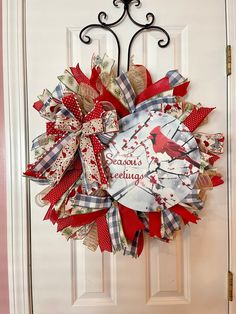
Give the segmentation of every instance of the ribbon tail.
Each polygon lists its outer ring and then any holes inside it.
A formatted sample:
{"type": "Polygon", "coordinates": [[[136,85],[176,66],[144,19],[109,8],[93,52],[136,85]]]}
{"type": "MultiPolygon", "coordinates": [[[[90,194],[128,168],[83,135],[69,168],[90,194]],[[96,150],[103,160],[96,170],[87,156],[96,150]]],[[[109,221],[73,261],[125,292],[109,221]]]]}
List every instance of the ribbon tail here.
{"type": "Polygon", "coordinates": [[[97,225],[98,241],[101,252],[105,251],[112,252],[112,247],[111,238],[109,233],[107,221],[105,216],[100,216],[96,221],[97,225]]]}
{"type": "Polygon", "coordinates": [[[171,84],[170,86],[168,77],[165,77],[160,80],[154,83],[148,87],[141,93],[137,96],[136,101],[136,105],[144,101],[157,95],[161,93],[172,89],[171,84]]]}
{"type": "Polygon", "coordinates": [[[84,83],[90,85],[90,82],[88,78],[82,71],[80,68],[79,64],[78,63],[76,67],[70,67],[70,69],[72,73],[72,74],[78,83],[79,84],[83,82],[84,83]]]}
{"type": "Polygon", "coordinates": [[[112,250],[114,254],[118,251],[122,250],[127,244],[124,234],[121,222],[121,219],[118,206],[116,203],[112,203],[114,204],[112,205],[107,213],[106,217],[108,225],[109,231],[110,236],[112,244],[112,250]]]}
{"type": "Polygon", "coordinates": [[[100,187],[102,183],[98,166],[96,156],[94,152],[92,143],[90,137],[82,135],[80,139],[80,149],[82,157],[84,164],[84,169],[87,181],[92,185],[94,183],[98,183],[100,187]]]}
{"type": "Polygon", "coordinates": [[[196,221],[201,219],[195,215],[191,213],[186,209],[182,206],[180,205],[176,205],[170,208],[170,210],[174,212],[183,218],[183,219],[185,223],[187,222],[191,222],[196,224],[198,222],[196,221]]]}
{"type": "Polygon", "coordinates": [[[54,208],[54,205],[51,205],[48,210],[43,220],[49,220],[51,221],[53,225],[58,221],[59,215],[54,208]]]}
{"type": "Polygon", "coordinates": [[[188,127],[188,129],[192,132],[199,126],[212,110],[216,109],[214,108],[200,108],[198,109],[194,108],[190,114],[183,122],[184,125],[188,127]]]}
{"type": "Polygon", "coordinates": [[[150,236],[152,237],[156,237],[162,238],[161,233],[161,228],[162,224],[161,217],[161,212],[149,212],[149,228],[150,236]]]}
{"type": "Polygon", "coordinates": [[[119,210],[121,217],[122,224],[126,238],[131,241],[133,241],[135,236],[136,232],[140,230],[144,230],[144,225],[139,219],[135,212],[127,207],[121,204],[119,204],[119,210]]]}
{"type": "Polygon", "coordinates": [[[65,175],[62,178],[58,185],[51,189],[49,193],[44,196],[43,201],[47,201],[51,203],[51,205],[55,205],[56,203],[71,186],[78,180],[82,173],[82,167],[81,163],[79,159],[77,159],[74,164],[75,169],[67,171],[65,175]]]}
{"type": "Polygon", "coordinates": [[[71,73],[67,70],[65,70],[64,74],[60,76],[58,76],[59,81],[63,84],[70,90],[76,94],[80,93],[79,92],[79,85],[77,81],[71,73]]]}
{"type": "Polygon", "coordinates": [[[183,97],[187,94],[187,90],[190,83],[188,80],[187,82],[183,82],[185,83],[179,85],[175,87],[174,86],[173,92],[173,96],[176,96],[183,97]]]}
{"type": "Polygon", "coordinates": [[[143,250],[144,244],[144,238],[143,231],[140,231],[139,234],[138,239],[137,254],[138,258],[140,256],[143,250]]]}
{"type": "Polygon", "coordinates": [[[213,176],[211,179],[211,181],[213,185],[213,187],[218,186],[224,183],[224,182],[221,178],[220,176],[213,176]]]}
{"type": "Polygon", "coordinates": [[[93,212],[85,214],[80,214],[74,215],[67,217],[58,219],[57,224],[57,232],[61,231],[67,227],[71,226],[72,227],[79,227],[83,225],[89,224],[91,223],[101,216],[106,215],[107,209],[102,209],[104,210],[100,210],[93,212]]]}
{"type": "Polygon", "coordinates": [[[103,92],[96,100],[100,102],[104,101],[108,101],[108,102],[112,103],[115,108],[117,112],[120,117],[123,117],[129,114],[130,114],[129,110],[122,105],[118,99],[114,96],[103,86],[103,92]]]}

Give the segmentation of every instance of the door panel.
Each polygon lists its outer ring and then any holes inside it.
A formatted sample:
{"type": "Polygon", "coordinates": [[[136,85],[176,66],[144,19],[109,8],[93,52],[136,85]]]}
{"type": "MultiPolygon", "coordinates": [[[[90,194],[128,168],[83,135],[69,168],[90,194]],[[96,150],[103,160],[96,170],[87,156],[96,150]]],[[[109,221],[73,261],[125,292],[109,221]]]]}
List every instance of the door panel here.
{"type": "MultiPolygon", "coordinates": [[[[89,252],[79,241],[66,242],[49,222],[42,222],[46,209],[37,207],[34,202],[34,197],[42,188],[31,182],[32,226],[32,262],[34,314],[62,314],[87,313],[106,314],[110,313],[139,314],[190,314],[227,314],[226,284],[227,262],[227,185],[221,186],[210,192],[204,210],[201,214],[202,220],[196,225],[187,226],[184,231],[178,233],[174,242],[166,244],[154,239],[145,239],[145,248],[141,257],[137,260],[117,254],[113,255],[89,252]]],[[[207,132],[226,132],[227,105],[226,100],[224,0],[207,1],[180,0],[176,2],[168,0],[144,0],[141,9],[132,6],[132,13],[138,21],[145,24],[144,17],[149,10],[157,16],[157,24],[165,28],[170,34],[171,42],[167,48],[160,49],[157,44],[162,35],[156,32],[146,32],[138,37],[132,49],[135,63],[145,64],[155,80],[164,76],[168,70],[176,68],[192,82],[187,98],[193,102],[201,101],[206,105],[217,107],[207,125],[200,129],[207,132]]],[[[27,53],[29,113],[29,135],[31,140],[43,131],[44,123],[37,113],[31,109],[31,105],[46,86],[50,91],[57,85],[56,77],[61,74],[67,66],[74,65],[78,62],[86,74],[90,73],[91,57],[93,53],[106,54],[116,59],[117,53],[115,42],[110,33],[100,29],[93,30],[89,33],[93,41],[91,45],[84,45],[79,38],[80,30],[85,26],[96,21],[97,14],[102,10],[106,11],[111,21],[116,20],[123,11],[112,6],[112,0],[91,1],[86,2],[71,0],[49,0],[45,3],[39,0],[27,1],[27,53]]],[[[127,49],[130,38],[137,28],[127,19],[115,29],[119,37],[122,49],[121,61],[122,69],[126,70],[127,58],[127,49]]],[[[226,154],[217,165],[227,181],[226,154]]]]}

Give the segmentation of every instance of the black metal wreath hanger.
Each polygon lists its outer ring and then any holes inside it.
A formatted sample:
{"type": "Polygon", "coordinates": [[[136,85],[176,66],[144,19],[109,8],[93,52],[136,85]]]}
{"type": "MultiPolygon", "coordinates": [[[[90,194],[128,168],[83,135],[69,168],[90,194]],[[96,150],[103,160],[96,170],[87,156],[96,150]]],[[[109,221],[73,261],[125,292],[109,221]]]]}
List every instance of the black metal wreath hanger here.
{"type": "Polygon", "coordinates": [[[113,5],[119,9],[119,3],[123,3],[123,12],[119,18],[116,21],[109,23],[104,22],[109,18],[106,12],[102,11],[98,14],[98,23],[88,25],[83,28],[80,33],[80,40],[86,44],[90,44],[92,41],[91,37],[87,34],[90,29],[96,28],[100,28],[104,29],[108,31],[113,35],[115,39],[117,44],[118,56],[117,67],[118,65],[118,75],[120,68],[120,60],[121,48],[118,36],[117,35],[112,28],[120,24],[124,19],[127,15],[130,21],[140,28],[135,32],[130,41],[128,48],[128,53],[127,70],[129,69],[130,61],[131,49],[134,41],[137,36],[141,33],[145,31],[154,30],[158,31],[164,34],[166,38],[158,40],[158,45],[161,49],[167,47],[170,42],[170,37],[167,31],[161,27],[154,25],[155,19],[154,14],[150,12],[146,14],[146,18],[147,24],[142,24],[136,21],[131,15],[130,10],[131,5],[135,5],[135,7],[140,7],[142,1],[138,0],[113,0],[113,5]]]}

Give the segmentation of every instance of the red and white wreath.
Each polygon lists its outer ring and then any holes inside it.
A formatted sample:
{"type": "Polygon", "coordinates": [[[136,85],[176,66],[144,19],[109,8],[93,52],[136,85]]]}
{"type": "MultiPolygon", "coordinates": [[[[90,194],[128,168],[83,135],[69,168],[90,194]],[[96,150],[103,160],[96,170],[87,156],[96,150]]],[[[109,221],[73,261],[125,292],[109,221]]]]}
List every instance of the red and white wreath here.
{"type": "Polygon", "coordinates": [[[182,98],[186,95],[189,82],[176,70],[169,71],[165,77],[153,83],[150,73],[143,65],[131,65],[129,71],[116,77],[114,69],[114,61],[106,55],[93,57],[91,77],[85,77],[79,66],[65,70],[64,74],[58,77],[59,83],[52,93],[46,89],[33,106],[46,121],[46,132],[33,140],[32,148],[36,161],[28,166],[24,175],[41,184],[50,185],[36,196],[37,203],[49,206],[45,219],[49,219],[67,239],[83,239],[83,243],[90,249],[95,251],[99,245],[101,251],[113,252],[122,251],[126,255],[137,257],[142,253],[144,242],[144,233],[167,242],[173,239],[176,231],[180,230],[183,224],[196,223],[199,219],[199,213],[203,207],[206,191],[224,182],[214,165],[223,150],[224,137],[221,133],[207,134],[196,131],[213,109],[190,103],[182,98]]]}

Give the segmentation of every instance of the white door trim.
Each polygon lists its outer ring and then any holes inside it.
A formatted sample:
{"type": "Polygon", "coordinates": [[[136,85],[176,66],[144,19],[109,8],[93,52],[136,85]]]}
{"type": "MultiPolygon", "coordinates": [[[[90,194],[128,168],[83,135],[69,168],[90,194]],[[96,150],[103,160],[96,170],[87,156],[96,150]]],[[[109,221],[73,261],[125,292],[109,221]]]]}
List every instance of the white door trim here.
{"type": "MultiPolygon", "coordinates": [[[[10,314],[32,314],[30,272],[30,256],[29,252],[30,248],[28,239],[30,231],[29,216],[30,218],[28,193],[29,187],[22,175],[27,161],[27,150],[24,148],[28,146],[27,121],[27,81],[25,43],[25,12],[26,0],[3,0],[3,47],[4,69],[4,97],[7,173],[7,202],[8,224],[8,262],[10,314]]],[[[236,145],[234,140],[236,136],[236,61],[236,24],[236,0],[226,0],[227,7],[228,41],[232,46],[233,52],[233,70],[231,75],[228,80],[229,89],[228,94],[230,112],[228,122],[229,125],[228,130],[230,135],[229,146],[229,170],[236,174],[236,145]]],[[[235,178],[233,176],[229,178],[229,188],[230,196],[229,200],[230,216],[230,269],[236,274],[236,246],[231,244],[236,242],[236,190],[233,195],[233,186],[236,186],[235,178]]],[[[228,305],[232,314],[236,312],[236,299],[228,305]]]]}
{"type": "MultiPolygon", "coordinates": [[[[229,178],[229,269],[233,272],[234,276],[234,290],[235,291],[236,259],[236,245],[235,247],[236,239],[236,193],[235,189],[236,183],[236,176],[235,178],[236,170],[236,108],[236,0],[226,0],[226,4],[227,12],[226,10],[227,20],[227,44],[231,45],[232,49],[232,74],[228,78],[228,132],[229,136],[228,145],[228,165],[229,178]]],[[[235,292],[233,302],[230,302],[229,305],[230,313],[236,313],[236,296],[235,292]]]]}
{"type": "Polygon", "coordinates": [[[26,147],[27,143],[26,125],[27,121],[26,67],[24,46],[25,38],[25,28],[24,24],[25,18],[25,0],[2,0],[3,12],[3,37],[4,91],[4,99],[6,146],[7,200],[8,260],[9,292],[10,314],[31,314],[29,278],[28,241],[28,219],[27,192],[28,186],[26,183],[26,179],[22,177],[22,173],[25,167],[27,155],[26,147]]]}

